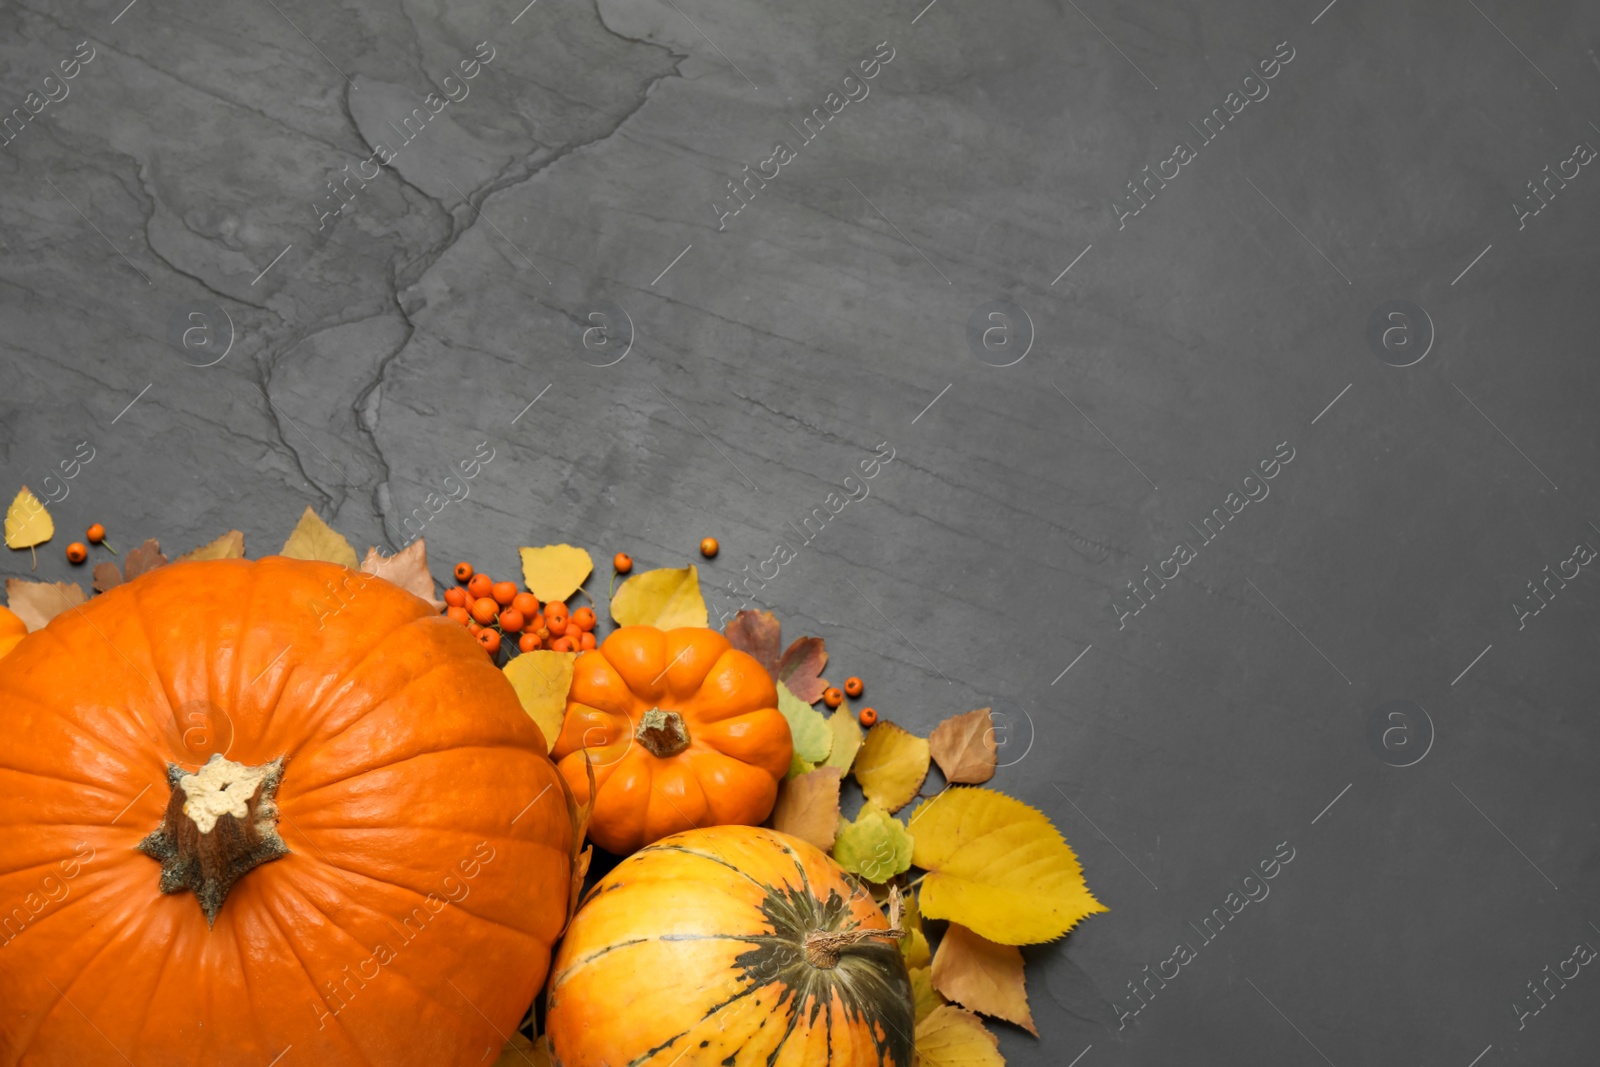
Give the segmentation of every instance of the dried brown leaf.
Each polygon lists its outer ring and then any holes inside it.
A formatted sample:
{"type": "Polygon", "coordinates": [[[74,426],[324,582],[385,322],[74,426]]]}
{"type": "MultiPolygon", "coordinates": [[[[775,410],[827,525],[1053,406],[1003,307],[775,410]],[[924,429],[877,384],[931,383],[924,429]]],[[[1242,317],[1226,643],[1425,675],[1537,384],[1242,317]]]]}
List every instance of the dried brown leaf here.
{"type": "Polygon", "coordinates": [[[574,856],[572,864],[566,922],[568,926],[579,907],[584,881],[593,857],[593,847],[586,845],[574,856]]]}
{"type": "Polygon", "coordinates": [[[802,637],[793,642],[780,659],[775,676],[776,680],[785,684],[799,698],[809,704],[813,704],[821,698],[828,682],[820,676],[828,658],[823,639],[815,637],[802,637]]]}
{"type": "Polygon", "coordinates": [[[978,784],[988,781],[994,774],[997,758],[997,745],[989,707],[946,719],[938,725],[929,737],[930,753],[949,783],[978,784]]]}
{"type": "Polygon", "coordinates": [[[832,850],[840,819],[840,786],[842,775],[838,768],[824,766],[782,782],[772,817],[773,828],[806,841],[825,851],[832,850]]]}
{"type": "Polygon", "coordinates": [[[725,625],[724,635],[734,647],[753,656],[776,678],[779,669],[781,624],[772,612],[743,609],[725,625]]]}
{"type": "Polygon", "coordinates": [[[240,530],[231,530],[212,541],[178,557],[174,562],[202,561],[206,560],[244,558],[245,554],[244,536],[240,530]]]}
{"type": "Polygon", "coordinates": [[[79,584],[63,582],[36,582],[8,577],[6,581],[6,591],[9,608],[26,624],[30,633],[42,628],[55,616],[85,602],[87,598],[79,584]]]}
{"type": "Polygon", "coordinates": [[[167,557],[161,553],[158,542],[154,539],[147,539],[143,544],[127,553],[124,569],[124,581],[131,581],[148,572],[168,563],[167,557]]]}
{"type": "Polygon", "coordinates": [[[424,539],[418,539],[392,556],[383,556],[372,546],[360,566],[361,571],[384,579],[427,601],[437,609],[443,606],[443,602],[435,598],[435,582],[428,569],[424,539]]]}
{"type": "Polygon", "coordinates": [[[1023,959],[1019,948],[990,941],[952,921],[943,936],[933,959],[931,974],[932,986],[946,998],[978,1012],[1015,1023],[1038,1037],[1026,996],[1023,959]]]}
{"type": "Polygon", "coordinates": [[[95,592],[103,593],[114,587],[123,583],[122,572],[116,563],[107,561],[96,564],[93,569],[93,579],[92,586],[95,592]]]}

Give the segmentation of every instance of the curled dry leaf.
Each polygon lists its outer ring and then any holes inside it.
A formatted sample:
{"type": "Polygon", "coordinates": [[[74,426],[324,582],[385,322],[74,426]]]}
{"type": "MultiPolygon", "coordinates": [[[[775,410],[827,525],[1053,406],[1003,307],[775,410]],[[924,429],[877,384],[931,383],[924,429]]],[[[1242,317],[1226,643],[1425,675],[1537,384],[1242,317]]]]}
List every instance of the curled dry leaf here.
{"type": "Polygon", "coordinates": [[[1005,1062],[998,1050],[998,1038],[987,1029],[976,1015],[951,1005],[936,1007],[916,1024],[914,1039],[916,1058],[919,1067],[1004,1067],[1005,1062]]]}
{"type": "Polygon", "coordinates": [[[245,558],[244,536],[240,530],[230,530],[222,536],[179,557],[173,561],[177,563],[217,559],[245,558]]]}
{"type": "Polygon", "coordinates": [[[915,891],[905,895],[903,915],[901,926],[905,931],[905,935],[898,944],[909,968],[927,967],[931,960],[929,945],[923,926],[915,891]]]}
{"type": "Polygon", "coordinates": [[[814,704],[821,698],[828,684],[821,676],[821,671],[825,668],[828,657],[823,639],[815,637],[802,637],[792,643],[781,658],[774,676],[779,681],[787,685],[795,695],[808,704],[814,704]]]}
{"type": "Polygon", "coordinates": [[[521,547],[519,551],[525,585],[542,602],[565,601],[579,589],[593,571],[593,561],[586,550],[567,544],[538,547],[521,547]]]}
{"type": "Polygon", "coordinates": [[[1075,854],[1045,815],[1020,801],[980,787],[951,787],[919,806],[909,822],[915,834],[914,862],[928,872],[922,880],[919,901],[923,916],[958,922],[990,940],[1013,946],[1053,940],[1067,933],[1084,917],[1108,910],[1090,894],[1075,854]]]}
{"type": "Polygon", "coordinates": [[[779,653],[781,633],[781,624],[773,612],[742,609],[724,626],[724,635],[734,647],[753,656],[776,678],[778,674],[780,659],[779,653]]]}
{"type": "Polygon", "coordinates": [[[935,989],[946,998],[974,1011],[1014,1023],[1038,1036],[1026,996],[1023,959],[1019,948],[990,941],[952,921],[943,936],[933,960],[931,978],[935,989]]]}
{"type": "Polygon", "coordinates": [[[839,793],[842,775],[837,768],[824,766],[781,783],[777,800],[772,813],[772,828],[807,841],[825,851],[832,849],[840,821],[839,793]]]}
{"type": "Polygon", "coordinates": [[[95,564],[92,574],[92,587],[95,592],[103,593],[114,587],[123,583],[122,572],[116,563],[108,561],[95,564]]]}
{"type": "Polygon", "coordinates": [[[291,558],[331,562],[345,566],[353,570],[357,568],[357,557],[354,549],[345,538],[332,529],[308,506],[281,550],[280,555],[291,558]]]}
{"type": "Polygon", "coordinates": [[[53,520],[41,501],[24,485],[19,491],[7,510],[5,518],[5,541],[9,548],[16,549],[30,548],[47,541],[53,536],[54,530],[53,520]]]}
{"type": "Polygon", "coordinates": [[[993,777],[997,759],[997,745],[989,707],[946,719],[929,735],[930,755],[950,783],[980,784],[993,777]]]}
{"type": "Polygon", "coordinates": [[[579,906],[584,882],[593,857],[593,845],[585,845],[574,857],[571,871],[566,925],[569,925],[579,906]]]}
{"type": "Polygon", "coordinates": [[[692,565],[679,569],[666,568],[647,571],[630,577],[619,587],[609,606],[612,616],[620,625],[649,625],[664,629],[683,627],[706,627],[708,619],[706,607],[699,586],[697,569],[692,565]]]}
{"type": "Polygon", "coordinates": [[[915,1022],[919,1023],[934,1010],[947,1002],[933,986],[928,966],[909,967],[915,1010],[915,1022]]]}
{"type": "Polygon", "coordinates": [[[435,581],[429,573],[424,539],[418,539],[393,555],[386,557],[379,554],[375,547],[370,547],[360,566],[360,570],[391,582],[427,601],[437,609],[444,603],[435,598],[435,581]]]}
{"type": "Polygon", "coordinates": [[[539,727],[544,737],[547,752],[552,749],[563,725],[568,694],[573,680],[574,664],[578,654],[547,650],[537,650],[519,654],[510,660],[502,670],[515,689],[524,709],[539,727]]]}
{"type": "Polygon", "coordinates": [[[785,683],[778,683],[778,709],[785,717],[789,724],[796,764],[791,767],[792,772],[800,763],[807,764],[801,773],[807,772],[829,757],[833,735],[821,714],[790,691],[785,683]]]}
{"type": "Polygon", "coordinates": [[[836,768],[843,774],[849,774],[862,743],[862,731],[854,716],[845,705],[836,709],[826,721],[832,737],[831,749],[825,761],[827,766],[836,768]]]}
{"type": "Polygon", "coordinates": [[[169,559],[160,551],[158,542],[154,539],[147,539],[141,545],[127,553],[124,568],[124,581],[132,581],[142,575],[167,564],[169,559]]]}
{"type": "Polygon", "coordinates": [[[929,770],[929,741],[911,734],[893,723],[881,721],[868,731],[855,761],[854,773],[867,798],[890,812],[897,811],[916,796],[929,770]]]}
{"type": "Polygon", "coordinates": [[[9,609],[25,623],[30,633],[43,628],[55,616],[76,606],[85,603],[87,599],[81,587],[74,583],[58,582],[37,582],[9,577],[5,582],[9,609]]]}
{"type": "Polygon", "coordinates": [[[855,820],[842,825],[833,844],[832,857],[846,870],[859,875],[871,882],[882,883],[910,869],[913,841],[904,824],[869,801],[861,808],[855,820]]]}

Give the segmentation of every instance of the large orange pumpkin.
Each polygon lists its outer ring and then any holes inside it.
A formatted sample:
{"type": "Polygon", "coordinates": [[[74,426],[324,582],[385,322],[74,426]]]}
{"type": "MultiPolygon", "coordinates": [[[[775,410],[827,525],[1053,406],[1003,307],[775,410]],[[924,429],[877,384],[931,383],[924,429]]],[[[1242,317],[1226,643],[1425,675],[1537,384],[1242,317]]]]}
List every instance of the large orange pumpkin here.
{"type": "Polygon", "coordinates": [[[0,607],[0,657],[2,657],[18,644],[27,633],[27,626],[25,622],[8,608],[0,607]]]}
{"type": "Polygon", "coordinates": [[[503,1043],[543,982],[552,945],[566,917],[572,832],[567,799],[540,734],[509,685],[467,633],[397,586],[330,564],[271,558],[183,563],[163,567],[56,618],[0,660],[0,709],[9,739],[0,752],[0,1062],[8,1065],[147,1064],[180,1067],[223,1064],[434,1067],[474,1064],[503,1043]]]}
{"type": "Polygon", "coordinates": [[[796,838],[764,828],[725,826],[679,834],[657,842],[621,862],[591,891],[562,941],[552,972],[546,1026],[553,1062],[561,1067],[713,1067],[911,1067],[914,1014],[909,974],[895,940],[871,934],[889,926],[865,888],[818,849],[796,838]]]}
{"type": "Polygon", "coordinates": [[[721,634],[707,628],[660,629],[630,625],[614,631],[598,649],[585,652],[576,659],[565,720],[552,754],[580,804],[590,797],[586,757],[593,766],[596,785],[595,805],[588,827],[589,838],[611,852],[624,854],[673,833],[707,825],[761,823],[774,807],[778,785],[790,768],[793,750],[787,721],[776,707],[777,693],[771,676],[754,657],[733,648],[721,634]]]}

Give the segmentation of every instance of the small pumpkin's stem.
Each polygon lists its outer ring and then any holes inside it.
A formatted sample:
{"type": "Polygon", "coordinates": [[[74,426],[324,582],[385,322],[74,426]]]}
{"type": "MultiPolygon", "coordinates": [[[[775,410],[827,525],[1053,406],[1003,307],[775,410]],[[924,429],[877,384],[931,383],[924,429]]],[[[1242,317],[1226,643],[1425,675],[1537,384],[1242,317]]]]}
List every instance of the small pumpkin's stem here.
{"type": "Polygon", "coordinates": [[[902,913],[902,900],[898,886],[891,886],[889,896],[889,929],[856,928],[844,931],[814,930],[807,935],[803,946],[807,961],[813,966],[822,969],[831,969],[837,966],[843,950],[851,945],[872,939],[899,941],[906,935],[901,927],[902,913]]]}
{"type": "Polygon", "coordinates": [[[171,796],[161,825],[135,847],[161,863],[160,891],[168,894],[193,890],[211,926],[234,883],[255,867],[290,853],[277,832],[277,809],[273,798],[282,779],[283,757],[253,768],[216,754],[197,772],[190,773],[170,763],[167,770],[171,796]]]}
{"type": "Polygon", "coordinates": [[[667,758],[677,754],[689,747],[690,739],[682,718],[676,711],[664,711],[659,708],[652,708],[644,714],[634,736],[645,749],[658,758],[667,758]]]}

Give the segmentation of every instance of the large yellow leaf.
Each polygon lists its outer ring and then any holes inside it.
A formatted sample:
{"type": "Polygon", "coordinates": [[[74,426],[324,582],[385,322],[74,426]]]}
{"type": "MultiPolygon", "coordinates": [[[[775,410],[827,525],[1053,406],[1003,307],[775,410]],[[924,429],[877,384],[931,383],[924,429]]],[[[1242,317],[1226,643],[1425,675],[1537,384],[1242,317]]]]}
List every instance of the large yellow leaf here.
{"type": "Polygon", "coordinates": [[[853,772],[868,799],[888,811],[893,812],[909,803],[916,795],[929,770],[930,749],[928,740],[918,737],[887,721],[881,721],[870,729],[855,759],[853,772]]]}
{"type": "Polygon", "coordinates": [[[5,543],[12,549],[29,548],[48,541],[54,534],[54,522],[43,504],[27,487],[23,486],[9,507],[5,517],[5,543]]]}
{"type": "Polygon", "coordinates": [[[657,569],[635,575],[624,582],[611,601],[611,615],[621,625],[647,625],[665,629],[681,627],[706,627],[708,620],[707,610],[699,587],[697,569],[691,565],[681,569],[657,569]]]}
{"type": "Polygon", "coordinates": [[[909,967],[915,1010],[915,1021],[919,1023],[934,1010],[947,1002],[932,985],[928,966],[909,967]]]}
{"type": "Polygon", "coordinates": [[[537,650],[518,654],[505,665],[504,673],[515,689],[524,709],[539,727],[545,738],[547,752],[553,748],[562,727],[577,654],[546,650],[537,650]]]}
{"type": "Polygon", "coordinates": [[[347,540],[330,527],[308,506],[281,550],[280,555],[291,558],[324,561],[340,564],[355,571],[358,564],[356,552],[347,540]]]}
{"type": "Polygon", "coordinates": [[[240,530],[230,530],[224,535],[177,558],[174,563],[220,559],[245,558],[244,536],[240,530]]]}
{"type": "Polygon", "coordinates": [[[993,942],[980,936],[958,923],[949,923],[932,963],[931,979],[936,990],[945,997],[969,1009],[1014,1023],[1038,1036],[1026,996],[1023,958],[1018,948],[993,942]]]}
{"type": "Polygon", "coordinates": [[[919,1067],[1004,1067],[1005,1062],[998,1050],[998,1040],[983,1024],[976,1015],[951,1005],[936,1007],[917,1023],[914,1037],[916,1057],[919,1067]]]}
{"type": "Polygon", "coordinates": [[[1064,935],[1083,918],[1107,910],[1087,889],[1077,857],[1047,817],[1030,806],[995,791],[976,787],[952,787],[919,806],[909,823],[914,837],[913,863],[929,872],[922,881],[919,902],[923,916],[956,921],[992,941],[1011,946],[1049,941],[1064,935]]]}
{"type": "Polygon", "coordinates": [[[523,547],[519,549],[525,583],[530,591],[542,602],[565,601],[577,591],[593,570],[593,561],[585,549],[566,544],[538,547],[523,547]]]}

